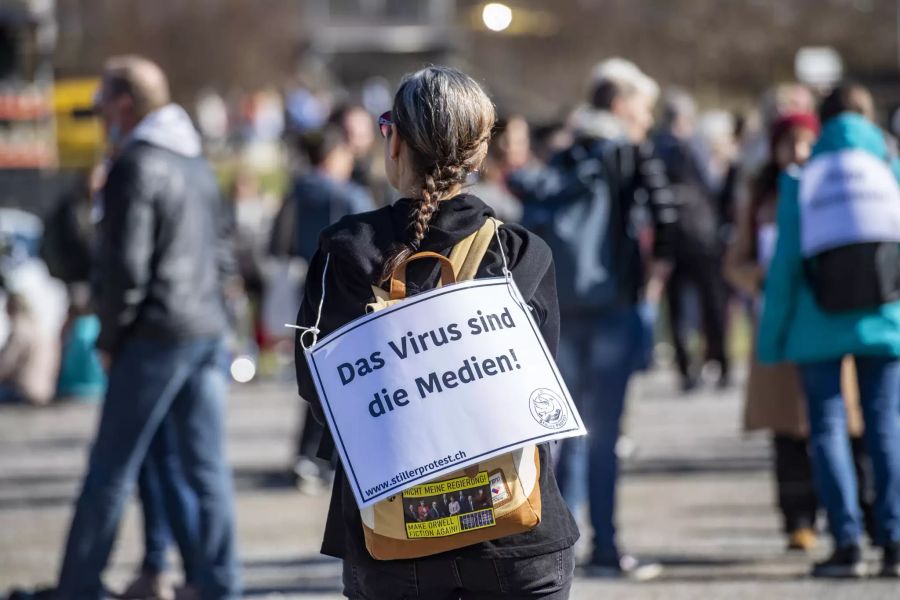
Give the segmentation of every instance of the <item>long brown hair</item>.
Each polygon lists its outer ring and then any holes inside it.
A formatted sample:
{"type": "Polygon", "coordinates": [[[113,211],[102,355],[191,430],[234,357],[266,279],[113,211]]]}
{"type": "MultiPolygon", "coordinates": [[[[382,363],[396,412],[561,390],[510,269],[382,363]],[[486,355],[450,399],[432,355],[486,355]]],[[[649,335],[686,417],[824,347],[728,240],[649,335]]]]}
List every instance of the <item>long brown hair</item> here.
{"type": "Polygon", "coordinates": [[[421,179],[421,195],[413,201],[407,223],[406,239],[398,241],[384,264],[380,282],[388,280],[399,265],[419,248],[426,235],[439,201],[443,200],[454,187],[465,182],[467,175],[479,168],[486,155],[491,131],[495,120],[495,110],[493,104],[478,83],[458,70],[443,66],[431,66],[405,77],[394,98],[392,116],[397,133],[409,148],[413,169],[421,179]]]}

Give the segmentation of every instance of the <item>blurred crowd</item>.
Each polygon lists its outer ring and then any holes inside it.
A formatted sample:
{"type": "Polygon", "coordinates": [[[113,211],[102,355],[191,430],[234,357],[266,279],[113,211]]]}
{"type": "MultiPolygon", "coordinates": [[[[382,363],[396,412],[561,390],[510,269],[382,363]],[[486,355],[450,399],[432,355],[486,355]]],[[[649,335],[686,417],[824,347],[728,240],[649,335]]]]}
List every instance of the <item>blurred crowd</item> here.
{"type": "MultiPolygon", "coordinates": [[[[235,343],[242,353],[269,347],[284,337],[282,325],[295,317],[296,293],[284,283],[301,284],[304,270],[302,259],[309,261],[320,229],[347,214],[382,206],[396,199],[385,180],[379,147],[375,143],[377,110],[390,102],[370,91],[369,106],[342,100],[346,95],[309,91],[301,86],[282,95],[267,89],[226,99],[211,91],[204,92],[194,106],[195,122],[207,152],[216,159],[225,196],[230,202],[241,280],[253,315],[241,315],[238,329],[247,339],[235,343]]],[[[728,339],[729,304],[736,292],[721,277],[721,258],[728,243],[735,235],[739,206],[749,203],[759,178],[776,179],[776,165],[767,162],[770,152],[768,140],[781,115],[814,111],[815,93],[800,84],[783,84],[763,94],[758,107],[743,112],[712,108],[700,111],[691,96],[679,88],[653,93],[642,140],[665,165],[668,189],[677,196],[692,231],[684,232],[677,267],[668,279],[666,325],[670,331],[661,331],[659,353],[665,363],[673,355],[686,392],[699,385],[702,373],[729,383],[728,339]]],[[[62,329],[68,336],[71,322],[90,323],[88,294],[94,223],[99,217],[98,195],[103,186],[106,164],[102,162],[59,202],[57,208],[41,222],[31,215],[6,210],[2,233],[5,288],[11,295],[17,287],[54,288],[53,302],[43,292],[21,292],[53,304],[52,309],[41,308],[44,346],[51,347],[62,329]],[[82,307],[67,316],[66,305],[82,307]],[[16,284],[17,278],[41,282],[16,284]]],[[[529,222],[523,206],[530,199],[509,189],[509,174],[536,169],[570,146],[590,116],[582,105],[557,121],[531,123],[522,115],[504,114],[501,108],[489,154],[478,177],[469,182],[468,192],[485,200],[504,222],[529,222]]],[[[31,402],[45,403],[62,394],[45,390],[27,396],[31,402]]],[[[6,337],[11,318],[0,323],[0,336],[6,337]]],[[[42,353],[61,354],[62,347],[42,353]]]]}
{"type": "MultiPolygon", "coordinates": [[[[722,388],[746,381],[745,428],[772,431],[777,500],[789,549],[810,550],[817,544],[819,506],[825,509],[837,552],[816,573],[854,575],[860,568],[859,542],[865,534],[885,549],[885,568],[896,574],[900,536],[900,442],[898,438],[900,326],[893,309],[898,283],[896,241],[862,227],[857,238],[808,248],[809,226],[801,227],[809,201],[798,167],[818,156],[846,152],[869,154],[886,166],[885,187],[860,191],[896,197],[896,141],[879,119],[875,100],[861,85],[840,84],[833,90],[814,90],[795,82],[774,86],[748,111],[701,106],[684,89],[662,89],[632,62],[610,58],[590,74],[588,98],[574,100],[578,106],[555,122],[531,123],[522,115],[500,113],[484,165],[463,191],[484,200],[504,223],[520,223],[544,238],[554,251],[562,324],[558,364],[592,434],[588,439],[568,440],[556,448],[559,488],[572,509],[588,504],[595,557],[605,557],[622,573],[649,579],[659,566],[628,556],[617,547],[615,497],[622,418],[630,376],[640,371],[673,364],[684,394],[710,384],[722,388]],[[875,286],[874,298],[843,297],[834,278],[858,289],[875,286]],[[853,271],[875,272],[874,279],[851,278],[853,271]],[[857,248],[852,255],[834,251],[849,245],[857,248]]],[[[206,92],[195,107],[193,121],[216,165],[228,210],[223,227],[235,251],[226,287],[230,376],[241,384],[261,376],[280,377],[293,355],[293,334],[283,326],[296,320],[308,264],[317,248],[319,232],[345,215],[367,211],[397,200],[385,179],[378,114],[390,108],[390,94],[373,88],[357,103],[299,86],[283,96],[267,91],[243,99],[237,118],[218,94],[206,92]],[[272,185],[266,156],[275,156],[278,185],[272,185]]],[[[91,298],[97,266],[98,222],[103,215],[106,177],[123,140],[110,138],[109,156],[42,221],[23,213],[0,222],[0,401],[41,405],[60,400],[96,401],[104,398],[108,386],[99,313],[91,298]]],[[[326,490],[335,466],[314,456],[324,430],[311,418],[299,427],[294,475],[303,492],[326,490]]],[[[143,472],[141,490],[144,507],[159,505],[154,493],[143,472]]],[[[144,570],[151,575],[165,566],[149,557],[144,570]]],[[[850,194],[853,178],[833,185],[850,194]]],[[[141,240],[121,239],[126,250],[141,240]]]]}

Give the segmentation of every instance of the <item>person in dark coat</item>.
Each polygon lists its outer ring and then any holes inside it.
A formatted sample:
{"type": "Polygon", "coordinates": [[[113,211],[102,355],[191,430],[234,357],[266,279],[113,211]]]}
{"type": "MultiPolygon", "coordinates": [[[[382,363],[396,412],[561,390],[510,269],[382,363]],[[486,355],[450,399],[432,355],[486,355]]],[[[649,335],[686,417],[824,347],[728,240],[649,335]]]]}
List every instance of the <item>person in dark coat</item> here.
{"type": "MultiPolygon", "coordinates": [[[[298,326],[309,327],[317,323],[322,336],[367,313],[365,307],[372,299],[372,284],[383,284],[391,272],[415,251],[435,251],[446,255],[453,246],[482,227],[493,211],[477,198],[460,192],[468,174],[478,169],[485,156],[495,109],[477,83],[462,73],[446,67],[429,67],[407,77],[397,91],[392,111],[381,118],[386,169],[390,183],[405,196],[391,206],[359,215],[349,216],[324,231],[311,264],[305,297],[298,318],[298,326]],[[317,308],[324,293],[325,299],[319,321],[317,308]]],[[[459,549],[448,556],[436,555],[421,560],[375,561],[366,550],[359,511],[342,465],[338,464],[321,552],[344,560],[344,594],[351,598],[400,599],[413,589],[421,598],[437,598],[474,592],[517,597],[567,598],[574,570],[573,546],[578,537],[577,527],[556,486],[547,444],[539,446],[542,521],[532,530],[459,549]],[[417,577],[417,570],[428,568],[429,578],[417,577]],[[540,581],[541,594],[532,591],[540,581]]],[[[550,351],[555,353],[558,341],[559,319],[552,255],[544,242],[520,226],[503,225],[480,265],[476,278],[503,275],[501,244],[515,281],[531,308],[550,351]]],[[[296,363],[299,391],[320,423],[325,421],[322,408],[298,338],[296,363]]],[[[439,267],[431,261],[416,261],[407,270],[408,295],[435,288],[439,267]]],[[[320,448],[320,456],[330,458],[334,449],[330,436],[320,448]]]]}
{"type": "Polygon", "coordinates": [[[679,212],[668,186],[662,163],[654,157],[646,138],[653,123],[653,108],[659,87],[634,64],[622,59],[610,59],[597,66],[588,105],[574,113],[575,143],[552,158],[546,171],[511,173],[509,187],[527,201],[523,220],[552,242],[564,233],[571,243],[554,245],[562,322],[558,359],[559,369],[584,417],[590,436],[563,440],[558,446],[558,482],[569,506],[576,513],[587,502],[593,534],[591,557],[586,569],[592,576],[646,580],[657,577],[662,569],[658,562],[640,560],[620,550],[615,519],[619,464],[616,450],[631,375],[650,363],[656,307],[670,266],[679,212]],[[587,194],[531,199],[545,183],[591,173],[602,174],[602,185],[591,185],[587,194]],[[579,208],[580,213],[562,213],[566,206],[579,208]]]}
{"type": "Polygon", "coordinates": [[[722,387],[730,383],[726,336],[727,291],[721,272],[721,248],[719,240],[719,227],[715,193],[708,181],[706,172],[691,142],[695,130],[696,107],[691,97],[684,92],[673,90],[666,95],[662,130],[654,136],[653,143],[656,155],[663,162],[670,189],[680,210],[673,256],[673,269],[666,288],[671,334],[683,391],[690,391],[698,386],[700,368],[706,360],[719,366],[718,382],[722,387]],[[693,361],[688,351],[685,297],[689,288],[697,294],[700,306],[702,335],[705,342],[705,361],[693,361]]]}
{"type": "Polygon", "coordinates": [[[100,248],[94,296],[101,329],[96,345],[109,372],[109,384],[84,483],[76,506],[59,575],[58,598],[85,600],[105,598],[101,577],[112,549],[119,522],[142,467],[155,466],[161,480],[157,490],[164,496],[168,520],[184,558],[187,583],[203,598],[240,598],[239,570],[234,533],[232,477],[224,452],[227,376],[224,369],[225,287],[234,271],[226,213],[213,169],[203,156],[200,138],[183,108],[170,102],[166,77],[156,64],[137,56],[110,58],[105,68],[99,103],[110,144],[118,150],[102,192],[104,213],[99,232],[100,248]],[[185,482],[172,479],[182,471],[185,482]]]}

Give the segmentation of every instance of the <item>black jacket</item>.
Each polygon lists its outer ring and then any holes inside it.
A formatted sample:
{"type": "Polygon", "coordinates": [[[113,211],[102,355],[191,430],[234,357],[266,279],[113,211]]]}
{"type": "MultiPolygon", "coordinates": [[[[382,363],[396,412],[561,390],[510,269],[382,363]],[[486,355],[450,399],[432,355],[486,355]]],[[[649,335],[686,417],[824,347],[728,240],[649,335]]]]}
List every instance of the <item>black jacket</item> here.
{"type": "Polygon", "coordinates": [[[689,143],[668,132],[661,132],[655,136],[653,142],[655,154],[663,163],[671,191],[679,208],[680,216],[675,232],[674,257],[677,259],[686,255],[707,254],[718,254],[720,249],[718,242],[719,228],[715,192],[708,182],[699,158],[689,143]]]}
{"type": "Polygon", "coordinates": [[[628,219],[634,217],[633,211],[640,210],[647,212],[653,228],[653,258],[670,259],[675,254],[676,231],[680,215],[679,204],[669,188],[664,165],[655,158],[652,144],[646,142],[638,145],[626,144],[618,145],[613,155],[616,184],[620,201],[619,210],[623,230],[627,230],[635,225],[628,219]]]}
{"type": "MultiPolygon", "coordinates": [[[[679,214],[676,200],[669,189],[663,164],[655,158],[650,144],[635,145],[618,139],[595,136],[581,136],[568,148],[556,154],[544,169],[524,169],[511,173],[507,181],[510,191],[525,203],[525,223],[531,208],[544,204],[553,207],[563,187],[554,187],[553,182],[564,180],[558,173],[577,173],[590,162],[600,164],[611,196],[607,231],[599,231],[589,234],[607,240],[613,257],[606,266],[615,280],[618,302],[633,306],[641,300],[646,277],[644,264],[649,248],[644,248],[644,233],[652,228],[653,238],[652,257],[666,259],[673,257],[679,214]]],[[[564,314],[605,311],[609,305],[597,297],[586,300],[565,284],[574,278],[561,271],[560,303],[564,314]]],[[[567,266],[577,271],[581,266],[573,259],[567,266]]]]}
{"type": "Polygon", "coordinates": [[[103,192],[103,216],[95,277],[95,301],[102,328],[96,347],[113,353],[128,336],[147,337],[167,341],[181,341],[221,335],[227,326],[222,285],[225,273],[234,271],[234,261],[228,241],[229,218],[222,203],[217,181],[207,161],[200,156],[189,156],[141,141],[135,141],[127,146],[110,170],[103,192]]]}
{"type": "MultiPolygon", "coordinates": [[[[325,299],[320,327],[323,336],[348,322],[365,314],[365,305],[372,299],[371,284],[379,278],[384,260],[395,242],[407,238],[406,224],[412,201],[402,199],[393,205],[371,212],[346,217],[321,234],[319,250],[313,258],[307,280],[306,292],[298,318],[298,325],[309,327],[314,323],[322,291],[321,280],[326,253],[330,256],[325,285],[325,299]]],[[[534,314],[550,351],[556,353],[559,334],[559,314],[552,257],[546,243],[523,228],[515,225],[504,225],[499,232],[513,277],[524,297],[534,309],[534,314]]],[[[543,521],[532,531],[469,547],[453,554],[475,557],[529,557],[573,546],[578,536],[577,528],[557,488],[547,445],[540,447],[543,521]]],[[[323,553],[352,560],[366,554],[359,513],[353,494],[339,465],[335,480],[322,549],[323,553]]],[[[440,203],[421,248],[447,255],[455,244],[478,229],[494,212],[478,198],[464,194],[440,203]]],[[[298,338],[296,360],[299,394],[308,401],[317,420],[324,422],[322,409],[298,338]]],[[[430,261],[419,261],[410,265],[407,275],[408,293],[412,294],[433,288],[438,278],[439,266],[430,261]]],[[[489,249],[478,272],[478,277],[501,276],[503,264],[500,252],[495,242],[489,249]]]]}
{"type": "Polygon", "coordinates": [[[293,254],[309,261],[317,249],[317,236],[324,229],[346,215],[360,213],[376,208],[367,191],[354,183],[338,181],[314,171],[296,179],[290,200],[296,204],[296,221],[294,229],[293,254]]]}
{"type": "Polygon", "coordinates": [[[318,247],[318,234],[326,227],[336,222],[345,215],[369,211],[375,206],[367,190],[352,182],[339,182],[315,171],[311,171],[297,177],[277,214],[270,239],[269,248],[271,254],[278,257],[297,256],[309,262],[318,247]]]}

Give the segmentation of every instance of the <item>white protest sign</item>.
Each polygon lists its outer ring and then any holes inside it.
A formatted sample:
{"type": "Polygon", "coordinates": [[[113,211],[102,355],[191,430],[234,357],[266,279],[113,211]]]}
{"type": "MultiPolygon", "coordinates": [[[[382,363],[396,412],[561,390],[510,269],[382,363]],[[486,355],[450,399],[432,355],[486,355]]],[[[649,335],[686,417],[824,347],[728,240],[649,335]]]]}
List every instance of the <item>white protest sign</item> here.
{"type": "Polygon", "coordinates": [[[900,242],[900,188],[888,162],[864,150],[852,149],[825,153],[811,159],[803,169],[798,198],[801,222],[801,249],[804,257],[808,257],[846,245],[871,242],[900,242]]]}
{"type": "Polygon", "coordinates": [[[351,322],[318,342],[306,354],[328,423],[359,507],[365,507],[425,481],[524,446],[585,434],[584,426],[538,328],[512,280],[494,278],[471,281],[429,291],[351,322]]]}

